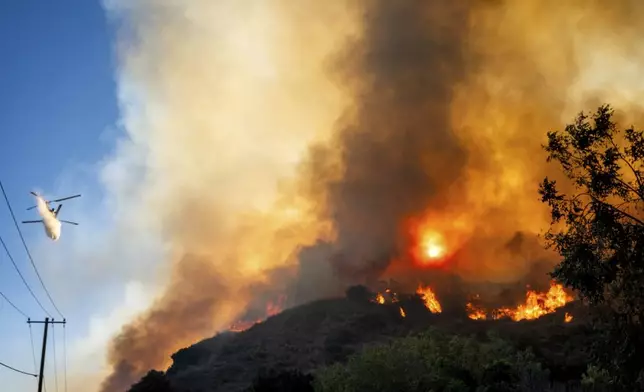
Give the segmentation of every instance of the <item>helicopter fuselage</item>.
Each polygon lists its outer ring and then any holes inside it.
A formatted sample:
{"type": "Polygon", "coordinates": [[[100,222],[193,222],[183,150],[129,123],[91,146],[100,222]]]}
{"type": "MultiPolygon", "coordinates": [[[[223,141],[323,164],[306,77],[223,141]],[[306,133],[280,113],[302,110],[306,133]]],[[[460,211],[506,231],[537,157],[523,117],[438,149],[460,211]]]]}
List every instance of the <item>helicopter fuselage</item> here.
{"type": "Polygon", "coordinates": [[[56,241],[60,238],[61,232],[61,223],[56,217],[53,211],[49,207],[49,206],[42,197],[36,195],[37,206],[37,210],[42,219],[42,222],[47,236],[54,241],[56,241]]]}

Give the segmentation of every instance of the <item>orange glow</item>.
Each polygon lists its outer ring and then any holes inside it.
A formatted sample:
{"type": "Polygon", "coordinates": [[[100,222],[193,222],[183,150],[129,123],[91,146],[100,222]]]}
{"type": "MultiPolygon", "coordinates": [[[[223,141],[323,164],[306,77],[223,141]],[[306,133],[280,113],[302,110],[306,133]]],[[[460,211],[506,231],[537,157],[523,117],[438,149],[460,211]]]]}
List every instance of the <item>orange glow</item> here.
{"type": "Polygon", "coordinates": [[[265,316],[260,318],[256,320],[241,320],[234,323],[228,328],[229,331],[236,332],[241,332],[248,329],[256,324],[263,322],[267,318],[273,316],[277,314],[283,310],[285,299],[286,301],[286,296],[280,296],[276,302],[270,301],[266,304],[265,312],[265,316]]]}
{"type": "Polygon", "coordinates": [[[569,313],[567,312],[566,311],[564,320],[567,324],[568,323],[573,320],[573,316],[569,313]]]}
{"type": "Polygon", "coordinates": [[[538,293],[531,290],[526,293],[526,303],[514,308],[501,308],[494,311],[494,319],[508,317],[515,321],[536,319],[546,314],[555,312],[557,308],[562,307],[573,300],[572,296],[566,293],[562,285],[552,282],[549,291],[545,293],[538,293]]]}
{"type": "Polygon", "coordinates": [[[374,298],[371,301],[382,305],[386,303],[395,303],[399,301],[396,293],[387,288],[383,293],[378,292],[374,298]]]}
{"type": "Polygon", "coordinates": [[[399,308],[401,317],[405,318],[406,316],[406,314],[403,308],[401,307],[399,308]]]}
{"type": "Polygon", "coordinates": [[[417,290],[416,293],[420,295],[424,302],[426,307],[430,312],[435,313],[442,313],[442,308],[434,293],[430,287],[424,287],[420,285],[417,290]]]}
{"type": "Polygon", "coordinates": [[[475,320],[485,320],[487,317],[485,310],[472,304],[473,303],[467,303],[466,306],[466,311],[468,315],[469,318],[475,320]]]}
{"type": "Polygon", "coordinates": [[[431,213],[420,219],[410,219],[405,223],[410,242],[409,253],[416,266],[429,267],[440,267],[449,261],[451,256],[458,251],[459,246],[465,241],[467,230],[467,222],[461,217],[450,214],[441,214],[431,213]]]}
{"type": "Polygon", "coordinates": [[[428,230],[420,233],[419,244],[419,249],[416,253],[420,253],[419,258],[422,264],[427,265],[437,265],[442,264],[446,255],[446,245],[443,236],[437,232],[428,230]]]}
{"type": "Polygon", "coordinates": [[[433,259],[439,258],[444,255],[445,251],[444,247],[435,239],[428,239],[424,246],[425,254],[428,258],[433,259]]]}

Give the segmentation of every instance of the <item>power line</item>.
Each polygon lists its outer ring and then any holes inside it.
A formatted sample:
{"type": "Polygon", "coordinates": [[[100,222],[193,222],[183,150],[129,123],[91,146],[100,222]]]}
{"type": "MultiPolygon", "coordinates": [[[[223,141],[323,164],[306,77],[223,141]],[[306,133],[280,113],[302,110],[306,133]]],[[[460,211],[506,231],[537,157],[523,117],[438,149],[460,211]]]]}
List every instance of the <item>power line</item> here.
{"type": "Polygon", "coordinates": [[[34,299],[40,307],[47,315],[51,317],[49,313],[44,307],[40,301],[36,296],[30,286],[25,279],[8,249],[6,245],[1,236],[0,237],[0,242],[4,249],[6,253],[20,277],[22,281],[34,299]]]}
{"type": "Polygon", "coordinates": [[[0,292],[0,296],[10,305],[18,312],[24,316],[25,318],[29,318],[25,313],[8,299],[4,293],[0,292]]]}
{"type": "MultiPolygon", "coordinates": [[[[43,387],[44,385],[45,392],[47,392],[47,386],[44,382],[44,371],[46,355],[47,343],[48,329],[49,325],[62,324],[66,324],[66,320],[60,321],[55,321],[54,319],[50,319],[46,317],[44,321],[35,321],[29,320],[26,322],[30,324],[34,323],[39,324],[44,324],[43,339],[41,358],[40,362],[39,375],[38,388],[38,392],[42,392],[43,387]]],[[[54,347],[55,349],[55,335],[54,338],[54,347]]],[[[56,361],[55,357],[53,361],[56,361]]],[[[56,386],[57,389],[57,383],[56,386]]]]}
{"type": "Polygon", "coordinates": [[[0,296],[11,306],[18,312],[24,316],[25,318],[29,318],[26,314],[25,312],[24,312],[19,308],[10,300],[7,297],[4,293],[0,292],[0,296]]]}
{"type": "Polygon", "coordinates": [[[35,264],[25,240],[21,231],[14,213],[1,181],[0,182],[0,188],[3,194],[8,208],[12,217],[14,224],[19,235],[25,250],[37,276],[50,301],[58,314],[63,318],[64,318],[63,314],[60,311],[53,300],[42,279],[35,264]]]}
{"type": "Polygon", "coordinates": [[[66,333],[66,324],[63,324],[63,340],[64,344],[63,348],[64,354],[64,388],[65,392],[67,392],[67,354],[66,333]]]}
{"type": "Polygon", "coordinates": [[[52,340],[54,359],[53,364],[54,368],[55,384],[56,392],[58,392],[58,383],[57,364],[57,360],[56,343],[55,324],[52,324],[52,340]]]}
{"type": "Polygon", "coordinates": [[[39,377],[35,374],[29,373],[15,368],[11,366],[5,364],[1,362],[0,361],[0,366],[2,366],[13,371],[26,375],[34,377],[39,377]]]}
{"type": "Polygon", "coordinates": [[[29,322],[29,329],[32,352],[32,355],[34,367],[34,372],[38,371],[37,370],[37,367],[35,354],[35,350],[33,336],[31,325],[29,322]]]}

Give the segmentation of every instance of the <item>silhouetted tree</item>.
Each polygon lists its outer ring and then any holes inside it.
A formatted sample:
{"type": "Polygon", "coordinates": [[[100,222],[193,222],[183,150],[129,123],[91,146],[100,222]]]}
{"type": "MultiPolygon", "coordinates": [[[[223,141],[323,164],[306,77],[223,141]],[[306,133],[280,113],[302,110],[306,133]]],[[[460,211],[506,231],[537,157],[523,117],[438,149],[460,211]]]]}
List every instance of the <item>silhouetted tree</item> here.
{"type": "Polygon", "coordinates": [[[353,301],[360,302],[367,302],[371,300],[374,294],[369,291],[368,288],[362,285],[356,285],[348,288],[345,294],[348,299],[353,301]]]}
{"type": "Polygon", "coordinates": [[[549,245],[560,253],[563,259],[552,274],[554,278],[577,290],[582,298],[595,305],[600,305],[608,309],[606,329],[606,345],[595,353],[603,354],[597,358],[623,388],[635,388],[633,384],[642,370],[644,301],[644,221],[642,217],[644,203],[644,133],[633,129],[619,130],[613,120],[613,110],[608,105],[599,107],[592,117],[580,113],[573,124],[569,125],[562,131],[549,132],[547,145],[548,161],[557,161],[571,184],[568,194],[561,193],[555,181],[545,178],[540,187],[541,199],[551,207],[552,225],[546,236],[549,245]]]}
{"type": "Polygon", "coordinates": [[[146,374],[138,383],[133,385],[129,390],[129,392],[175,392],[171,385],[164,372],[152,370],[146,374]]]}

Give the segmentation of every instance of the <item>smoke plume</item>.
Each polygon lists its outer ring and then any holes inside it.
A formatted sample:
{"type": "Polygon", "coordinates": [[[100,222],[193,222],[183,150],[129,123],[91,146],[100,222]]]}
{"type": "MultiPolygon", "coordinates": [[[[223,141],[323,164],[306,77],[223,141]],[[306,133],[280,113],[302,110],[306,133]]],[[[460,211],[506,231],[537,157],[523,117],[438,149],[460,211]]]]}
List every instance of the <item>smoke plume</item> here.
{"type": "Polygon", "coordinates": [[[277,1],[112,1],[108,5],[110,13],[122,23],[119,39],[119,79],[124,127],[129,135],[112,163],[125,171],[124,188],[114,192],[163,240],[170,272],[165,291],[149,309],[114,338],[108,355],[113,370],[101,387],[104,392],[123,391],[149,369],[166,366],[170,353],[231,324],[259,295],[288,291],[291,304],[338,293],[349,283],[370,282],[387,275],[405,278],[415,266],[409,252],[420,230],[440,233],[449,252],[448,272],[464,280],[511,281],[544,270],[536,267],[554,260],[535,239],[549,222],[536,193],[538,181],[553,169],[545,165],[540,145],[546,133],[600,97],[617,105],[632,102],[643,92],[626,83],[622,90],[603,95],[625,65],[615,56],[601,60],[615,70],[601,80],[590,60],[605,50],[642,65],[634,32],[644,8],[631,1],[599,1],[371,0],[360,2],[277,1]]]}
{"type": "MultiPolygon", "coordinates": [[[[137,225],[159,234],[170,264],[167,288],[150,309],[122,330],[112,343],[107,357],[114,370],[101,386],[102,391],[124,391],[150,368],[167,366],[170,353],[233,323],[260,287],[270,285],[275,269],[297,263],[294,254],[298,246],[313,242],[318,236],[318,225],[311,218],[308,203],[292,191],[295,167],[306,147],[334,125],[343,97],[323,75],[326,55],[351,28],[339,6],[326,6],[318,10],[319,22],[306,20],[305,15],[315,11],[315,4],[286,6],[278,2],[234,1],[137,1],[109,2],[109,12],[121,26],[118,49],[120,67],[119,82],[124,127],[128,135],[114,161],[109,164],[111,172],[122,173],[115,211],[127,211],[146,223],[137,225]],[[330,35],[322,23],[333,19],[342,25],[330,35]]],[[[159,260],[159,268],[166,268],[166,260],[159,260]]]]}

